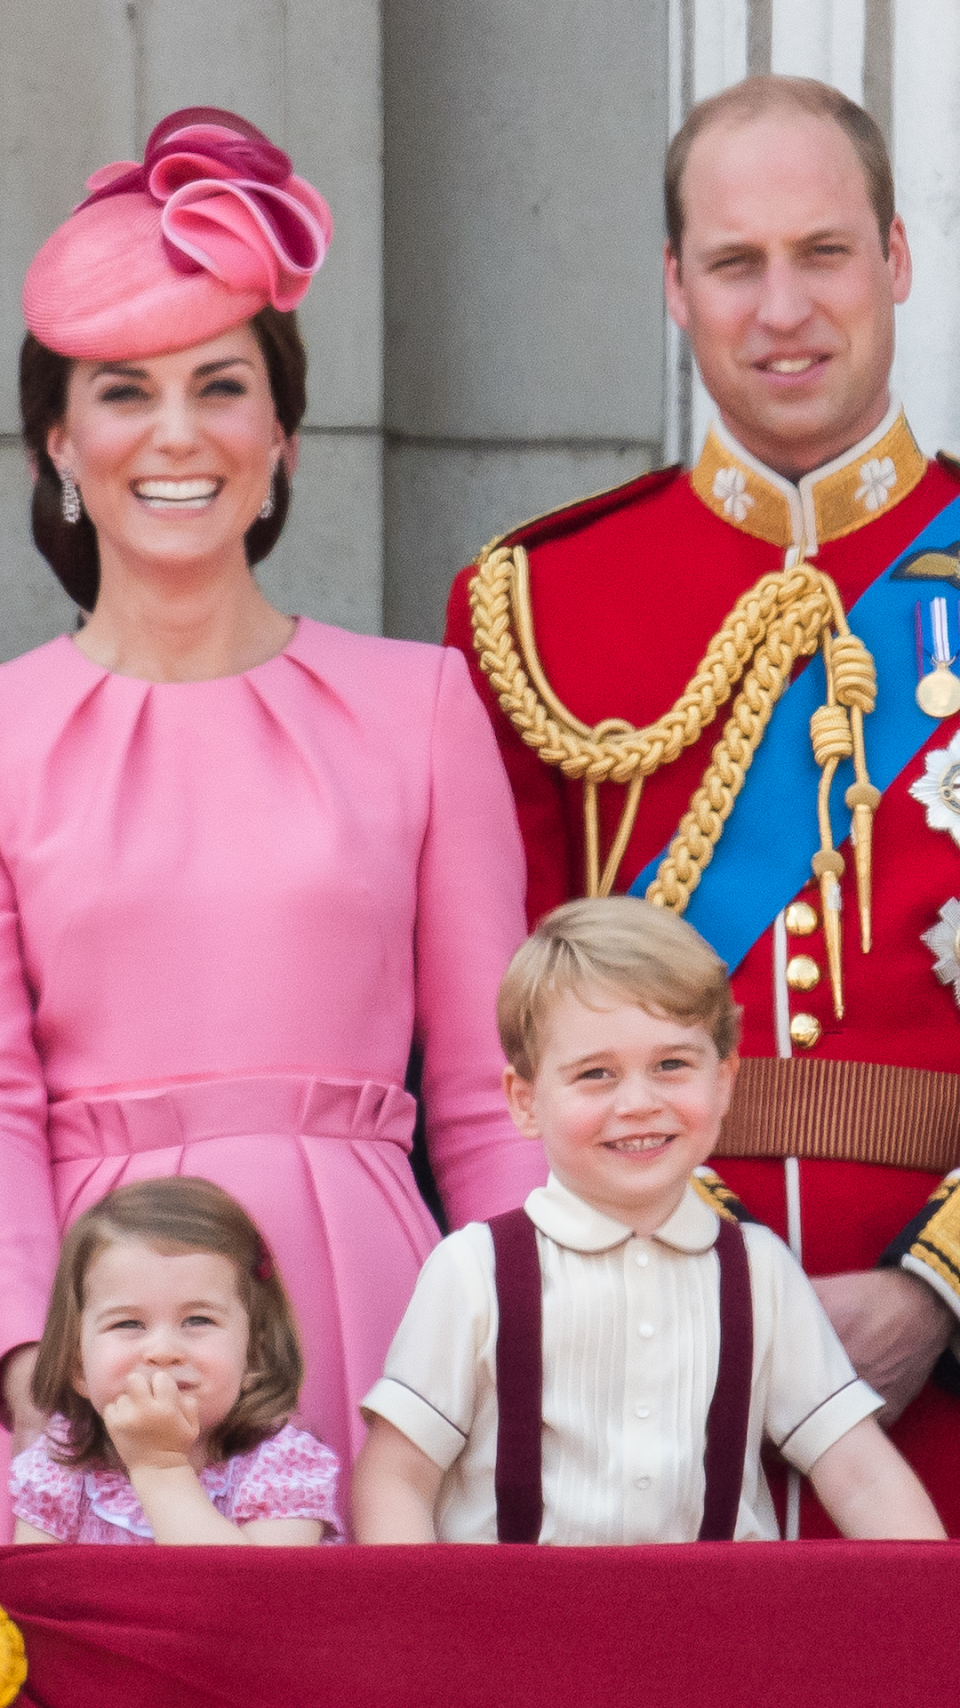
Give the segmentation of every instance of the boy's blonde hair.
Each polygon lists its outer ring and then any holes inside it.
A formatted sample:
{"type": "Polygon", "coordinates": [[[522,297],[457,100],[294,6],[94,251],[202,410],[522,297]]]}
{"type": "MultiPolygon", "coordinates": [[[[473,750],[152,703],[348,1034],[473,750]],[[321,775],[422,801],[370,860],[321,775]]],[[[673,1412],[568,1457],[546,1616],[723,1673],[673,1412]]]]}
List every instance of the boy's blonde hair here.
{"type": "Polygon", "coordinates": [[[693,927],[668,910],[630,896],[569,902],[549,913],[515,955],[500,987],[497,1011],[501,1042],[507,1059],[523,1080],[532,1081],[538,1070],[545,1016],[558,998],[567,992],[582,996],[586,987],[598,985],[648,1011],[689,1025],[700,1024],[708,1031],[722,1061],[738,1046],[741,1014],[733,999],[725,965],[693,927]]]}

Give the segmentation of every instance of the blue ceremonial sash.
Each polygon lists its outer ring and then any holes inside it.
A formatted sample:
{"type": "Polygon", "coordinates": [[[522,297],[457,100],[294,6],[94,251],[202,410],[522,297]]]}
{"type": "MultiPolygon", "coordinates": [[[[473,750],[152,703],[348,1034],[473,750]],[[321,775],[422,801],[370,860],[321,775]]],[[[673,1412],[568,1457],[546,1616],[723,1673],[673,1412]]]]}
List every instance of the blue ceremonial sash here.
{"type": "MultiPolygon", "coordinates": [[[[809,729],[811,715],[826,699],[823,657],[818,653],[778,702],[717,846],[684,914],[732,970],[811,875],[811,858],[820,846],[816,806],[820,772],[812,753],[809,729]]],[[[883,792],[928,739],[940,720],[922,713],[916,701],[917,668],[914,617],[919,589],[917,580],[892,580],[899,565],[922,550],[955,549],[960,536],[960,497],[945,507],[898,558],[873,582],[848,614],[850,626],[875,658],[879,687],[875,711],[864,719],[866,757],[871,782],[883,792]]],[[[845,792],[855,779],[851,760],[838,764],[829,802],[834,844],[838,848],[850,832],[851,814],[844,802],[845,792]]],[[[668,849],[664,849],[636,878],[628,893],[643,897],[668,849]]]]}

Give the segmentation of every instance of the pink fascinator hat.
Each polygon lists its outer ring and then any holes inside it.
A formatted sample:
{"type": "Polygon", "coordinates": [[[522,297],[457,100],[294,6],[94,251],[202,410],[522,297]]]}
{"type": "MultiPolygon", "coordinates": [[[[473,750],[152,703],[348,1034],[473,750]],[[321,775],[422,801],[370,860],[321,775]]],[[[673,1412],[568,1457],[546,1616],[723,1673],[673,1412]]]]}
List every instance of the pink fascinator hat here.
{"type": "Polygon", "coordinates": [[[156,127],[147,142],[143,164],[116,161],[88,179],[90,194],[42,246],[27,272],[22,306],[28,329],[47,347],[70,358],[110,361],[146,358],[212,339],[271,305],[282,312],[297,307],[322,262],[332,235],[332,217],[323,196],[293,172],[291,159],[244,119],[216,108],[187,108],[171,114],[156,127]]]}

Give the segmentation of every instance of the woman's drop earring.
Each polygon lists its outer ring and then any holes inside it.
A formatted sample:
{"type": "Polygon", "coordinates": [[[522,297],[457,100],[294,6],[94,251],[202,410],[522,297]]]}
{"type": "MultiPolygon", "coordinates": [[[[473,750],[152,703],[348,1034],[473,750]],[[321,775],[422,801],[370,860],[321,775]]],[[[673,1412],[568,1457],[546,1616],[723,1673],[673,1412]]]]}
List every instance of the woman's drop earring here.
{"type": "Polygon", "coordinates": [[[275,507],[275,485],[276,471],[275,466],[271,473],[269,489],[258,512],[259,519],[265,521],[270,519],[274,513],[275,507]]]}
{"type": "Polygon", "coordinates": [[[68,468],[60,472],[62,488],[61,497],[62,516],[65,523],[75,525],[79,520],[82,514],[80,495],[72,473],[68,468]]]}

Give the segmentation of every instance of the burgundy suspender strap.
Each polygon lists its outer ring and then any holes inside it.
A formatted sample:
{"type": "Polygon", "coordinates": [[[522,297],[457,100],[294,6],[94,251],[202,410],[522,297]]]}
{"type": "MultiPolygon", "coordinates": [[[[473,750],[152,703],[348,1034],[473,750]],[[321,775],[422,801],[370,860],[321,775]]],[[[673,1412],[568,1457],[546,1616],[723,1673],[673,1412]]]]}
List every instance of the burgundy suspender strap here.
{"type": "Polygon", "coordinates": [[[535,1227],[522,1207],[492,1218],[489,1224],[493,1238],[499,1323],[496,1352],[498,1428],[495,1482],[498,1540],[502,1542],[538,1543],[543,1514],[541,1437],[542,1433],[542,1286],[535,1227]]]}
{"type": "MultiPolygon", "coordinates": [[[[495,1482],[498,1541],[537,1543],[542,1523],[542,1285],[535,1226],[522,1208],[490,1219],[494,1247],[499,1321],[496,1354],[498,1424],[495,1482]]],[[[733,1540],[742,1487],[752,1381],[753,1314],[748,1261],[743,1234],[737,1223],[721,1218],[716,1245],[719,1268],[720,1353],[717,1380],[707,1419],[704,1462],[706,1481],[703,1519],[698,1540],[733,1540]]]]}
{"type": "Polygon", "coordinates": [[[703,1519],[697,1540],[733,1540],[741,1495],[752,1384],[753,1318],[749,1266],[743,1232],[736,1222],[721,1218],[715,1250],[719,1261],[720,1350],[717,1380],[707,1419],[704,1462],[706,1482],[703,1519]]]}

